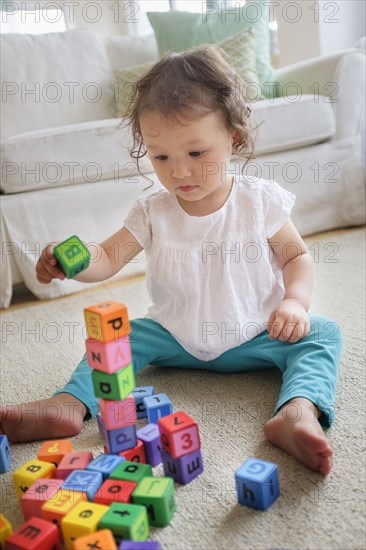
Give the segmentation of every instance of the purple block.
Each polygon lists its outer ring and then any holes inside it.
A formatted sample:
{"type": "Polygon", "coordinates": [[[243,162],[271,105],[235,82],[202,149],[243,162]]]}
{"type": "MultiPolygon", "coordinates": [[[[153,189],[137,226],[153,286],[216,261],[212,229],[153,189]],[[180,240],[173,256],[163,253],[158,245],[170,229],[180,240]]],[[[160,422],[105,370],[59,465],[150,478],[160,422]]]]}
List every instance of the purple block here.
{"type": "Polygon", "coordinates": [[[173,457],[166,451],[162,449],[161,454],[163,463],[164,475],[168,477],[172,477],[175,481],[181,484],[188,484],[200,474],[203,472],[203,465],[201,451],[200,449],[188,454],[182,456],[177,459],[173,457]]]}
{"type": "Polygon", "coordinates": [[[137,430],[137,438],[143,442],[144,446],[147,463],[154,467],[162,462],[162,460],[160,449],[160,434],[159,429],[157,424],[154,423],[150,423],[145,426],[137,430]]]}
{"type": "Polygon", "coordinates": [[[135,424],[112,430],[107,430],[104,422],[100,414],[97,414],[97,419],[99,430],[101,436],[102,442],[109,453],[118,453],[134,447],[137,445],[137,441],[136,428],[135,424]]]}
{"type": "Polygon", "coordinates": [[[118,550],[162,550],[162,548],[159,542],[157,541],[146,541],[140,542],[134,541],[124,540],[120,545],[118,550]]]}

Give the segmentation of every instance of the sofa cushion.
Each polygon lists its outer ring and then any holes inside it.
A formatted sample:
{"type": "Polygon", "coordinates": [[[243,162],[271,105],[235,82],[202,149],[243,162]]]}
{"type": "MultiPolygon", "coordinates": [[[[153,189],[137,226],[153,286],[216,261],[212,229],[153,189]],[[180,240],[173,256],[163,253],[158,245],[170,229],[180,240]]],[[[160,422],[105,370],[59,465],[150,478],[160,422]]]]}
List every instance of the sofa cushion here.
{"type": "Polygon", "coordinates": [[[112,78],[110,63],[102,35],[85,29],[75,29],[59,33],[51,33],[38,35],[20,34],[5,34],[1,35],[2,58],[1,78],[2,82],[3,100],[6,104],[2,114],[1,133],[2,139],[27,131],[112,117],[113,107],[113,91],[109,88],[112,78]]]}
{"type": "Polygon", "coordinates": [[[112,70],[117,69],[122,69],[142,64],[148,62],[158,60],[158,49],[155,35],[152,31],[150,34],[141,36],[137,35],[123,36],[105,36],[104,41],[112,70]]]}
{"type": "Polygon", "coordinates": [[[335,119],[332,105],[327,98],[321,96],[320,101],[314,101],[314,95],[303,95],[302,97],[292,96],[278,98],[256,102],[251,105],[253,118],[256,125],[260,125],[256,131],[256,151],[258,155],[297,148],[320,142],[330,138],[335,134],[335,119]]]}
{"type": "MultiPolygon", "coordinates": [[[[256,68],[256,46],[255,37],[253,29],[249,28],[217,43],[228,55],[245,84],[245,92],[250,100],[262,99],[260,84],[256,68]]],[[[150,62],[126,68],[121,68],[114,71],[116,96],[115,94],[116,109],[115,116],[125,116],[133,93],[133,84],[154,66],[155,60],[150,62]]]]}
{"type": "MultiPolygon", "coordinates": [[[[120,123],[116,118],[108,119],[27,132],[5,140],[1,145],[2,168],[1,189],[3,193],[16,193],[38,189],[55,187],[84,182],[89,183],[107,179],[112,179],[125,181],[137,181],[137,170],[135,162],[129,155],[129,149],[131,142],[131,135],[129,129],[120,127],[120,123]]],[[[152,170],[150,161],[144,156],[139,163],[142,172],[148,172],[152,170]]]]}
{"type": "Polygon", "coordinates": [[[272,82],[272,70],[270,54],[270,37],[268,24],[269,20],[269,2],[265,0],[250,0],[243,6],[238,6],[220,9],[223,3],[217,2],[207,2],[207,13],[196,13],[174,10],[166,12],[147,12],[148,19],[156,35],[160,56],[169,51],[183,51],[203,43],[215,43],[223,40],[245,29],[252,27],[256,35],[257,53],[256,59],[258,76],[262,86],[262,92],[265,97],[273,97],[269,84],[263,84],[272,82]]]}

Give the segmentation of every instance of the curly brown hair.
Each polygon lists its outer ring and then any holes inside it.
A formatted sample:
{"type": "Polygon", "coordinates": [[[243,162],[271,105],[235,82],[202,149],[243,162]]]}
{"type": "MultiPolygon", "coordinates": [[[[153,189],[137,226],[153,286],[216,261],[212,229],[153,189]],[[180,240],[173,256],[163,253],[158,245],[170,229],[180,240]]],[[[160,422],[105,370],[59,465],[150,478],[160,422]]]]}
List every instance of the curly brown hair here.
{"type": "Polygon", "coordinates": [[[242,168],[242,174],[248,160],[256,158],[254,152],[254,129],[251,123],[251,109],[247,102],[244,83],[230,62],[229,57],[218,45],[203,45],[180,53],[168,53],[134,84],[125,120],[121,124],[131,126],[133,143],[130,154],[136,161],[140,175],[139,160],[146,155],[140,127],[140,118],[143,112],[155,111],[168,118],[172,117],[182,123],[181,118],[188,120],[203,116],[216,111],[221,111],[228,130],[237,130],[236,135],[240,137],[233,144],[237,157],[246,160],[242,168]]]}

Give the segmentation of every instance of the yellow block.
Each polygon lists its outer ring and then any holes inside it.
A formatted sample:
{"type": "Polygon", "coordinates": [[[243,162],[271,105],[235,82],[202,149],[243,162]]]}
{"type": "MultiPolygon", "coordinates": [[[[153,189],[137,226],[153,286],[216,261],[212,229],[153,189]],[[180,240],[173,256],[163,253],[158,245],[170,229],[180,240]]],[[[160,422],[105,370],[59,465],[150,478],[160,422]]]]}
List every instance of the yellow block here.
{"type": "Polygon", "coordinates": [[[104,515],[108,510],[108,506],[89,502],[83,502],[78,504],[61,520],[61,526],[64,543],[66,550],[72,550],[74,540],[82,536],[93,533],[97,530],[99,522],[104,515]]]}
{"type": "Polygon", "coordinates": [[[86,494],[66,489],[60,489],[55,495],[42,506],[42,510],[43,518],[48,521],[60,526],[62,519],[78,504],[87,500],[86,494]]]}
{"type": "Polygon", "coordinates": [[[25,492],[37,479],[44,478],[51,478],[55,477],[56,469],[54,464],[38,460],[31,460],[24,464],[13,473],[13,481],[17,497],[20,499],[25,492]]]}
{"type": "Polygon", "coordinates": [[[13,531],[11,525],[5,517],[0,513],[0,548],[3,549],[5,548],[5,542],[7,538],[11,535],[13,531]]]}

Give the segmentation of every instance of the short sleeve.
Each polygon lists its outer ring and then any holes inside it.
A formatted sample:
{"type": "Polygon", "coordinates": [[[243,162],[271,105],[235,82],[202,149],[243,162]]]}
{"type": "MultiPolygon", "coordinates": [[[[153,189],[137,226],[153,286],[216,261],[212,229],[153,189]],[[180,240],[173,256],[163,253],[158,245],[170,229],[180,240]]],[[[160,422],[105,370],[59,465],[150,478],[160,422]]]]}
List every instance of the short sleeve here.
{"type": "Polygon", "coordinates": [[[152,236],[151,223],[149,213],[149,203],[148,201],[149,197],[144,197],[135,201],[130,211],[124,221],[124,225],[134,236],[145,251],[150,248],[152,240],[152,236]]]}
{"type": "Polygon", "coordinates": [[[289,217],[295,202],[296,198],[294,194],[286,190],[274,181],[264,181],[263,188],[263,207],[265,230],[267,238],[272,237],[284,224],[289,217]]]}

